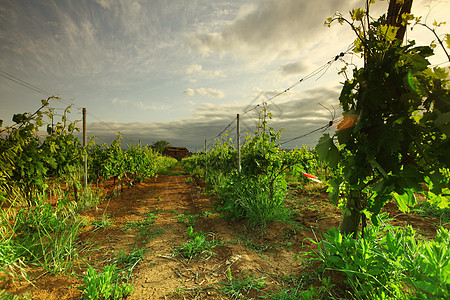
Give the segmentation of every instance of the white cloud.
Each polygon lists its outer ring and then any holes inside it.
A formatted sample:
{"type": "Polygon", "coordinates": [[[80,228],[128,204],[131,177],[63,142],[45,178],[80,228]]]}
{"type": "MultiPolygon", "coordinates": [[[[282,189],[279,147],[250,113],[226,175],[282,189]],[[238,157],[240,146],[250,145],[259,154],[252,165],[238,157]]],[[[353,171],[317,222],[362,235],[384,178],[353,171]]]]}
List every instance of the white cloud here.
{"type": "Polygon", "coordinates": [[[185,90],[184,93],[185,94],[189,96],[194,96],[196,93],[197,92],[193,89],[189,88],[185,90]]]}
{"type": "Polygon", "coordinates": [[[191,74],[197,72],[201,72],[202,70],[202,66],[197,64],[193,64],[195,65],[191,65],[186,68],[186,74],[191,74]]]}
{"type": "Polygon", "coordinates": [[[195,90],[191,88],[187,88],[183,93],[189,96],[193,96],[196,95],[196,94],[213,98],[218,98],[220,99],[225,97],[225,95],[224,91],[218,89],[208,88],[201,88],[195,89],[195,90]]]}
{"type": "Polygon", "coordinates": [[[111,101],[113,105],[114,104],[119,105],[123,107],[133,107],[136,109],[146,111],[166,111],[170,109],[171,107],[170,105],[155,103],[139,100],[141,101],[134,101],[127,99],[120,99],[116,97],[111,101]]]}
{"type": "Polygon", "coordinates": [[[227,77],[223,74],[222,70],[208,71],[210,70],[203,70],[203,68],[201,65],[195,64],[193,65],[191,65],[186,68],[186,74],[191,75],[189,74],[199,73],[199,74],[207,76],[208,78],[225,77],[227,77]]]}

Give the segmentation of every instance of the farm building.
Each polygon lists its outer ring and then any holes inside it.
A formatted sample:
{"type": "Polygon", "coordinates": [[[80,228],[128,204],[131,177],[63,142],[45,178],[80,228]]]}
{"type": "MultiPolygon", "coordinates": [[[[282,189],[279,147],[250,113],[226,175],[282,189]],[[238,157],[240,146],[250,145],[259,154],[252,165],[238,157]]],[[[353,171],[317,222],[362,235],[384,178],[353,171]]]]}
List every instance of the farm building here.
{"type": "Polygon", "coordinates": [[[188,157],[190,154],[188,149],[184,147],[167,147],[163,150],[162,155],[172,157],[180,161],[184,158],[188,157]]]}

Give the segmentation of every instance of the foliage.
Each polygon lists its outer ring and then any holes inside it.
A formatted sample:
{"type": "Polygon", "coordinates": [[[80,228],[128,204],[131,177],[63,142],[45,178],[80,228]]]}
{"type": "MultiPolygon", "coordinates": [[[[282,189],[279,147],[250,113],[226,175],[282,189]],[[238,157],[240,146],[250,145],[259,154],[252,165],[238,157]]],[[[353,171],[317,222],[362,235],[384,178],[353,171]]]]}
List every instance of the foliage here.
{"type": "Polygon", "coordinates": [[[440,220],[443,224],[450,223],[450,208],[446,207],[447,208],[439,208],[438,206],[432,205],[428,202],[421,202],[415,207],[413,211],[425,217],[430,217],[435,218],[440,220]]]}
{"type": "Polygon", "coordinates": [[[129,185],[137,183],[154,176],[159,172],[174,165],[176,160],[172,158],[162,157],[159,153],[154,151],[151,147],[138,145],[129,145],[127,150],[122,149],[122,136],[118,135],[116,139],[110,145],[106,144],[98,145],[92,139],[90,146],[88,160],[88,166],[91,180],[98,179],[108,180],[111,176],[120,181],[124,178],[129,185]]]}
{"type": "Polygon", "coordinates": [[[212,240],[208,240],[207,237],[213,235],[208,235],[201,232],[194,232],[192,227],[188,227],[187,232],[188,241],[179,247],[174,250],[174,255],[179,255],[187,259],[191,259],[195,257],[204,256],[210,257],[213,253],[212,249],[218,244],[214,239],[212,240]]]}
{"type": "Polygon", "coordinates": [[[226,294],[232,299],[243,299],[245,294],[248,294],[252,289],[256,290],[260,290],[264,289],[267,285],[264,280],[264,277],[249,276],[245,271],[243,276],[239,278],[232,276],[230,267],[227,270],[227,276],[228,282],[222,284],[225,286],[221,290],[226,294]]]}
{"type": "MultiPolygon", "coordinates": [[[[287,220],[288,213],[284,206],[284,202],[287,186],[284,177],[285,173],[308,156],[305,152],[300,150],[288,152],[281,150],[276,143],[280,136],[280,132],[275,132],[272,128],[268,128],[266,119],[262,119],[253,137],[248,136],[246,142],[243,146],[241,152],[242,171],[237,174],[237,152],[234,148],[231,139],[226,136],[216,143],[210,152],[183,160],[183,165],[195,174],[207,175],[206,180],[219,195],[224,204],[223,210],[230,212],[232,216],[239,218],[243,217],[247,218],[252,226],[265,226],[270,222],[276,220],[287,220]],[[206,170],[202,172],[198,166],[206,170]]],[[[264,114],[270,118],[272,114],[264,114]]]]}
{"type": "Polygon", "coordinates": [[[162,153],[165,148],[171,146],[169,142],[164,140],[154,142],[150,147],[152,148],[152,150],[158,153],[162,153]]]}
{"type": "Polygon", "coordinates": [[[55,274],[60,273],[65,273],[71,270],[75,261],[78,257],[77,237],[80,231],[82,224],[81,220],[70,207],[63,204],[53,209],[50,204],[44,202],[45,198],[39,194],[37,205],[29,209],[22,208],[14,215],[7,215],[3,210],[1,216],[1,225],[7,228],[5,235],[1,237],[0,242],[0,268],[8,274],[13,275],[19,270],[23,277],[27,275],[24,271],[25,265],[36,264],[42,267],[47,271],[55,274]]]}
{"type": "Polygon", "coordinates": [[[408,225],[405,229],[388,226],[382,220],[383,226],[370,226],[366,229],[364,239],[355,239],[350,235],[342,234],[334,228],[329,230],[322,241],[318,242],[318,249],[315,254],[316,258],[322,261],[327,269],[336,270],[344,273],[347,278],[346,283],[354,289],[354,294],[357,298],[368,299],[381,299],[388,295],[400,299],[423,299],[434,298],[445,299],[449,297],[450,289],[450,267],[448,258],[450,254],[450,238],[449,231],[443,227],[438,230],[435,240],[420,240],[415,231],[408,225]]]}
{"type": "Polygon", "coordinates": [[[16,124],[4,128],[0,127],[0,197],[9,192],[16,186],[26,195],[30,207],[36,192],[41,192],[47,188],[47,178],[53,176],[60,176],[74,170],[76,166],[81,164],[82,152],[78,139],[74,137],[73,133],[78,130],[75,122],[68,122],[67,115],[70,111],[70,107],[66,108],[60,122],[53,126],[47,125],[47,135],[44,139],[40,137],[39,130],[44,124],[46,117],[53,120],[54,116],[52,109],[43,110],[52,102],[60,99],[54,96],[41,101],[41,107],[34,113],[15,114],[12,119],[16,124]]]}
{"type": "Polygon", "coordinates": [[[127,254],[122,250],[120,250],[115,260],[115,262],[118,267],[117,272],[119,272],[120,276],[123,278],[129,279],[133,270],[137,265],[137,264],[143,260],[144,256],[145,248],[137,249],[134,246],[131,252],[127,254]]]}
{"type": "Polygon", "coordinates": [[[120,278],[117,274],[116,269],[116,264],[106,265],[102,273],[98,273],[91,265],[86,272],[83,279],[84,281],[84,286],[78,288],[83,292],[83,299],[122,299],[131,293],[134,289],[131,284],[120,283],[120,278]]]}
{"type": "Polygon", "coordinates": [[[130,229],[134,229],[138,231],[138,237],[141,239],[142,243],[146,243],[149,240],[156,237],[164,231],[161,229],[154,229],[153,225],[154,221],[157,217],[157,212],[147,212],[144,218],[144,219],[136,221],[129,221],[125,224],[125,228],[130,229]]]}
{"type": "MultiPolygon", "coordinates": [[[[349,24],[357,36],[354,51],[361,53],[365,61],[364,67],[359,68],[355,67],[351,80],[346,74],[346,68],[342,72],[347,78],[344,84],[339,99],[344,113],[344,121],[338,125],[338,130],[334,136],[324,135],[320,140],[316,148],[319,157],[333,167],[339,165],[342,169],[342,174],[329,183],[333,189],[332,197],[335,202],[340,194],[346,199],[346,212],[341,228],[345,233],[356,232],[360,218],[360,212],[366,209],[372,214],[372,221],[377,222],[377,216],[383,205],[394,195],[401,209],[416,203],[414,192],[420,192],[422,188],[419,183],[428,182],[432,184],[430,191],[440,196],[443,188],[448,185],[448,181],[440,170],[450,168],[450,142],[449,138],[450,100],[448,73],[442,68],[430,68],[428,58],[433,55],[433,48],[426,46],[416,46],[413,40],[403,45],[396,38],[397,27],[389,25],[384,15],[377,20],[369,19],[369,14],[359,8],[351,13],[351,19],[347,20],[340,13],[328,20],[328,25],[335,21],[349,24]],[[339,145],[334,144],[336,138],[339,145]]],[[[412,15],[405,15],[404,24],[411,19],[412,15]]],[[[448,202],[448,197],[440,200],[448,202]]]]}
{"type": "Polygon", "coordinates": [[[230,213],[234,218],[246,218],[252,227],[260,226],[264,227],[272,221],[286,221],[289,217],[289,212],[284,206],[284,201],[286,194],[286,182],[283,180],[278,181],[272,188],[272,198],[270,198],[269,183],[267,179],[263,177],[259,178],[250,178],[236,174],[229,177],[227,182],[218,189],[218,193],[223,201],[223,206],[221,209],[230,213]]]}

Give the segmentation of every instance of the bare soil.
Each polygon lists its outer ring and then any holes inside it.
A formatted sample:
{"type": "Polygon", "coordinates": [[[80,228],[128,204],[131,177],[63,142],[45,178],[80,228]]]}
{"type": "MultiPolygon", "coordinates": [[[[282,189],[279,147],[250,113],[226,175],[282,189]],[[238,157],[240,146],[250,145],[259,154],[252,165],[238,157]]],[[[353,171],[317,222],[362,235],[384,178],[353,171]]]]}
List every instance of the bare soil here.
{"type": "MultiPolygon", "coordinates": [[[[251,289],[241,298],[254,299],[276,293],[289,283],[287,277],[316,271],[318,265],[309,263],[301,258],[303,253],[311,251],[316,247],[313,241],[320,240],[322,233],[331,227],[339,226],[341,211],[331,204],[327,194],[315,184],[308,185],[301,189],[293,189],[290,194],[289,205],[293,212],[292,221],[285,223],[272,223],[265,228],[251,229],[244,220],[228,218],[216,209],[218,202],[214,196],[205,192],[203,183],[189,175],[160,175],[126,189],[102,203],[98,208],[83,212],[82,216],[90,221],[99,220],[107,213],[113,225],[96,230],[92,225],[84,227],[80,237],[80,248],[88,250],[83,252],[84,262],[80,262],[80,269],[70,276],[59,275],[55,276],[33,268],[29,269],[30,281],[8,278],[0,283],[0,288],[17,295],[29,295],[34,299],[81,299],[81,292],[76,287],[83,285],[81,277],[87,263],[99,269],[112,262],[120,251],[127,253],[134,249],[145,249],[145,257],[134,269],[132,277],[134,292],[126,299],[230,299],[223,289],[228,284],[229,268],[233,278],[262,278],[266,285],[262,290],[251,289]],[[193,225],[194,231],[207,233],[209,239],[220,242],[213,250],[215,254],[187,260],[174,254],[174,250],[188,240],[186,235],[187,225],[193,225]],[[143,220],[148,212],[154,212],[157,216],[152,227],[153,236],[142,237],[136,229],[126,229],[127,222],[143,220]]],[[[385,209],[394,219],[394,225],[401,226],[411,224],[425,236],[432,237],[436,234],[437,220],[420,217],[413,213],[406,214],[399,212],[394,204],[388,204],[385,209]]],[[[336,285],[342,284],[339,274],[331,274],[336,285]]],[[[112,194],[112,182],[105,182],[104,188],[112,194]]]]}

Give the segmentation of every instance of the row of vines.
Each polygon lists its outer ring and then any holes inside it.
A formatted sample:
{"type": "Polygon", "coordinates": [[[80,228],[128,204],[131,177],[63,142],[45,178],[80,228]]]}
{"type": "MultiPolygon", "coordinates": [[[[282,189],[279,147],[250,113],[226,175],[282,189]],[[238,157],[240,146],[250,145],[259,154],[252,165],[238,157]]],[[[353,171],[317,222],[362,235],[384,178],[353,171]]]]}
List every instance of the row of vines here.
{"type": "Polygon", "coordinates": [[[78,201],[78,192],[82,190],[82,177],[85,155],[88,159],[88,174],[89,182],[97,182],[114,178],[114,184],[124,181],[125,184],[132,185],[145,179],[154,176],[160,168],[164,168],[174,161],[163,157],[147,145],[129,145],[125,151],[121,142],[122,138],[120,134],[111,144],[96,144],[94,137],[87,147],[82,147],[79,140],[74,134],[79,130],[75,122],[69,122],[66,116],[70,111],[70,107],[66,108],[60,122],[53,124],[47,124],[46,134],[39,129],[54,118],[52,108],[47,109],[51,101],[58,101],[57,97],[51,97],[46,100],[42,100],[42,106],[34,113],[17,114],[13,116],[14,125],[0,129],[0,153],[1,157],[0,174],[0,196],[4,202],[9,200],[5,197],[14,191],[22,194],[30,206],[34,204],[37,194],[44,192],[52,182],[63,180],[73,191],[73,198],[78,201]]]}
{"type": "MultiPolygon", "coordinates": [[[[86,246],[80,243],[79,236],[85,226],[90,224],[79,214],[82,210],[95,207],[106,198],[99,184],[103,181],[114,178],[114,193],[124,185],[130,186],[153,176],[177,162],[173,158],[163,157],[149,146],[129,145],[125,151],[119,135],[111,144],[95,144],[95,138],[84,148],[76,136],[78,129],[75,122],[68,121],[69,106],[65,111],[58,123],[51,122],[57,117],[49,106],[52,101],[59,101],[55,96],[46,100],[42,100],[42,106],[34,113],[26,113],[13,115],[13,126],[0,127],[0,283],[7,283],[9,278],[19,278],[29,281],[34,279],[27,272],[30,267],[43,269],[44,273],[73,275],[84,264],[86,246]],[[88,168],[88,185],[83,187],[84,163],[86,155],[88,168]],[[46,133],[40,130],[46,126],[46,133]]],[[[98,289],[95,271],[90,267],[86,273],[85,286],[80,287],[85,298],[98,300],[98,295],[108,295],[117,300],[132,292],[133,288],[128,282],[130,277],[116,274],[131,274],[131,271],[121,273],[121,268],[132,268],[136,265],[122,266],[114,266],[97,276],[108,277],[106,292],[98,289]]],[[[20,299],[6,293],[0,288],[0,299],[20,299]]]]}
{"type": "MultiPolygon", "coordinates": [[[[450,35],[439,36],[436,32],[442,23],[435,22],[432,28],[410,13],[412,1],[390,1],[388,14],[375,19],[368,12],[373,1],[367,1],[366,9],[356,9],[350,12],[350,19],[339,13],[325,21],[327,26],[333,23],[348,24],[356,36],[354,52],[360,54],[364,61],[364,67],[354,67],[351,76],[347,66],[340,71],[346,78],[339,99],[344,115],[334,134],[324,133],[314,150],[300,149],[285,151],[276,146],[280,133],[268,128],[264,119],[253,137],[248,138],[242,149],[242,171],[237,173],[237,154],[230,139],[224,138],[218,141],[210,151],[184,161],[185,167],[195,174],[203,176],[222,202],[221,208],[235,218],[246,218],[252,226],[266,226],[270,221],[288,221],[290,211],[285,202],[288,184],[294,179],[304,178],[301,172],[316,174],[327,185],[331,201],[344,211],[339,229],[331,229],[318,244],[318,250],[310,254],[326,268],[343,273],[355,299],[448,299],[450,295],[450,233],[445,226],[438,229],[435,239],[426,240],[410,227],[394,228],[387,225],[387,216],[380,211],[387,202],[395,202],[404,213],[418,204],[418,194],[436,209],[449,208],[450,193],[450,108],[449,73],[443,68],[430,66],[429,58],[439,49],[449,58],[450,35]],[[428,28],[436,39],[428,46],[417,46],[414,41],[402,42],[406,26],[422,26],[428,28]],[[320,162],[327,163],[325,168],[320,162]]],[[[312,298],[323,298],[316,294],[312,298]]]]}

